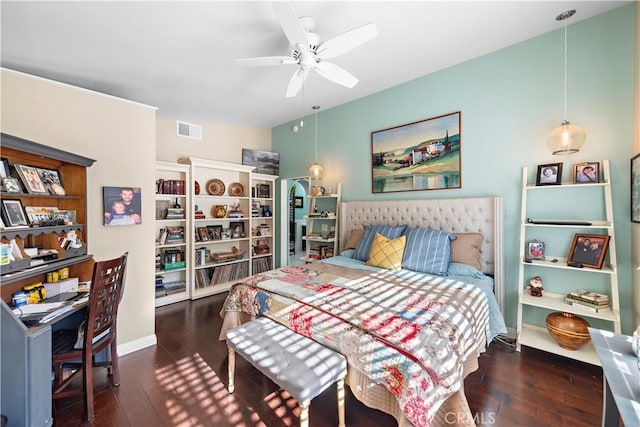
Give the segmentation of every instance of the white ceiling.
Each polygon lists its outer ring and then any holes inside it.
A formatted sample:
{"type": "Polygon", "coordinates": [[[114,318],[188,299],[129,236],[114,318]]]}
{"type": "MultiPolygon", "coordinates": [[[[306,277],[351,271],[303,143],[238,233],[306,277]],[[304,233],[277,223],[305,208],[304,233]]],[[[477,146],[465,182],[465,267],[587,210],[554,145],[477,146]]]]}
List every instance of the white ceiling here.
{"type": "Polygon", "coordinates": [[[348,102],[562,27],[555,17],[565,10],[578,9],[568,25],[628,3],[616,1],[452,1],[374,2],[356,1],[292,2],[298,16],[313,16],[317,21],[316,32],[325,40],[367,22],[375,22],[379,36],[352,51],[331,60],[361,80],[352,90],[329,82],[313,72],[296,98],[285,98],[284,93],[295,66],[238,68],[233,60],[240,58],[289,54],[289,47],[270,2],[226,1],[103,2],[1,1],[1,62],[4,67],[158,107],[158,117],[200,123],[221,123],[273,127],[312,113],[311,106],[318,104],[324,109],[348,102]]]}

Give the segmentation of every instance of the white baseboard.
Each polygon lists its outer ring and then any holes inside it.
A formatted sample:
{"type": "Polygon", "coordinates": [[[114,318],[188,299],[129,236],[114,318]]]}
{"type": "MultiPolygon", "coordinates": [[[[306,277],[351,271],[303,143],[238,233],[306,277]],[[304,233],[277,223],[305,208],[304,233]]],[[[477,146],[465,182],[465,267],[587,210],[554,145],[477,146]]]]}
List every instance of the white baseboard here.
{"type": "Polygon", "coordinates": [[[143,349],[157,344],[157,338],[155,334],[154,334],[136,340],[125,343],[121,345],[118,345],[117,350],[118,355],[121,356],[143,349]]]}

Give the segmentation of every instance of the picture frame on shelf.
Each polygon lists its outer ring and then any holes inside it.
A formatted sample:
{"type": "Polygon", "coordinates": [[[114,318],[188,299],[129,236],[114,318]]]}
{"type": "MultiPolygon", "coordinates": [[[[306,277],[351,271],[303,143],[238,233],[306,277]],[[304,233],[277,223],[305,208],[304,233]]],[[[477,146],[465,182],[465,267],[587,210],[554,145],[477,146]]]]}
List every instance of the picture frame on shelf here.
{"type": "Polygon", "coordinates": [[[2,178],[2,183],[4,187],[4,191],[8,193],[22,193],[22,189],[20,185],[20,183],[17,178],[8,176],[2,178]]]}
{"type": "Polygon", "coordinates": [[[24,209],[29,223],[34,225],[47,224],[52,222],[54,218],[54,214],[57,210],[57,207],[53,207],[26,206],[24,209]]]}
{"type": "Polygon", "coordinates": [[[270,186],[267,184],[256,184],[256,197],[259,198],[269,198],[271,197],[270,192],[270,186]]]}
{"type": "Polygon", "coordinates": [[[597,269],[601,269],[606,255],[610,239],[610,235],[590,234],[585,234],[575,233],[567,259],[567,264],[592,268],[597,269]]]}
{"type": "Polygon", "coordinates": [[[561,181],[563,163],[552,163],[548,164],[538,165],[537,169],[536,182],[536,186],[553,185],[560,185],[561,181]]]}
{"type": "Polygon", "coordinates": [[[630,166],[630,216],[631,222],[640,223],[640,154],[638,154],[632,158],[631,157],[630,166]]]}
{"type": "Polygon", "coordinates": [[[279,166],[280,154],[276,152],[272,152],[250,149],[242,148],[242,164],[256,167],[252,172],[272,175],[279,175],[279,166]]]}
{"type": "Polygon", "coordinates": [[[541,241],[537,240],[533,240],[528,242],[527,243],[527,258],[534,260],[545,260],[545,243],[541,241]]]}
{"type": "Polygon", "coordinates": [[[58,210],[53,211],[53,221],[60,221],[64,222],[64,224],[68,225],[77,224],[76,214],[76,210],[58,210]]]}
{"type": "Polygon", "coordinates": [[[229,226],[230,228],[231,238],[240,238],[245,237],[244,222],[230,222],[229,226]]]}
{"type": "Polygon", "coordinates": [[[2,199],[2,214],[6,223],[8,227],[28,226],[28,222],[20,200],[14,200],[2,199]]]}
{"type": "Polygon", "coordinates": [[[8,161],[8,159],[4,158],[0,158],[0,178],[10,177],[11,176],[10,169],[8,161]]]}
{"type": "Polygon", "coordinates": [[[583,162],[585,163],[574,164],[573,171],[573,184],[599,183],[599,162],[583,162]]]}
{"type": "Polygon", "coordinates": [[[199,239],[199,241],[209,241],[210,239],[209,231],[207,227],[199,227],[197,228],[197,232],[199,239]]]}
{"type": "Polygon", "coordinates": [[[16,164],[15,168],[21,180],[23,181],[25,188],[29,194],[49,194],[38,173],[37,168],[31,166],[16,164]]]}
{"type": "Polygon", "coordinates": [[[221,225],[211,225],[207,227],[208,232],[211,240],[221,240],[222,238],[223,226],[221,225]]]}
{"type": "Polygon", "coordinates": [[[59,196],[66,196],[66,191],[63,187],[59,172],[53,169],[40,168],[36,168],[39,176],[43,184],[49,193],[49,194],[59,196]]]}

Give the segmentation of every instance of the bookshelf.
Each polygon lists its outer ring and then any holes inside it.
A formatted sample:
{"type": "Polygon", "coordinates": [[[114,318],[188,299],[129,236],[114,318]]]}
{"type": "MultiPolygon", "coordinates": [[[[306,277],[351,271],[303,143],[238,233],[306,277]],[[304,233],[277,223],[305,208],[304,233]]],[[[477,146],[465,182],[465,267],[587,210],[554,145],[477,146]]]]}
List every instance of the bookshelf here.
{"type": "Polygon", "coordinates": [[[583,184],[564,182],[559,185],[538,186],[529,182],[528,168],[524,167],[522,173],[522,188],[519,267],[518,274],[517,351],[524,345],[596,365],[600,364],[592,342],[576,350],[564,350],[551,337],[544,326],[535,322],[535,317],[554,311],[566,312],[585,318],[589,322],[597,322],[600,328],[620,333],[621,327],[613,214],[609,160],[602,160],[602,182],[583,184]],[[560,249],[567,246],[575,232],[610,237],[606,259],[601,269],[568,266],[567,252],[560,249]],[[567,293],[586,288],[609,295],[610,309],[596,312],[565,303],[564,298],[567,293]],[[546,236],[549,253],[542,259],[528,259],[525,249],[531,240],[540,236],[546,236]],[[530,296],[525,288],[530,278],[535,275],[545,278],[543,297],[530,296]],[[590,202],[589,209],[580,208],[580,212],[587,212],[588,217],[576,218],[568,217],[575,212],[574,204],[570,203],[571,197],[577,197],[585,203],[590,202]],[[537,215],[580,224],[534,223],[526,220],[531,217],[539,220],[537,215]],[[551,206],[538,202],[541,195],[553,195],[565,201],[551,206]]]}
{"type": "Polygon", "coordinates": [[[251,172],[255,167],[192,157],[185,160],[189,167],[189,179],[192,191],[192,201],[187,212],[193,230],[186,239],[188,252],[193,255],[188,264],[193,272],[193,277],[190,284],[191,299],[199,298],[227,291],[233,282],[251,274],[251,191],[252,186],[251,172]]]}
{"type": "Polygon", "coordinates": [[[188,265],[190,251],[187,250],[187,237],[191,236],[190,225],[185,214],[190,203],[190,195],[191,191],[188,177],[189,169],[188,165],[161,161],[156,161],[155,226],[156,231],[155,244],[156,260],[155,271],[155,306],[159,307],[190,298],[190,290],[187,285],[191,280],[191,272],[188,265]]]}
{"type": "MultiPolygon", "coordinates": [[[[311,262],[331,257],[337,254],[339,250],[338,238],[339,234],[339,211],[338,213],[341,197],[341,184],[338,184],[336,192],[331,194],[327,194],[323,191],[317,194],[311,193],[308,197],[309,201],[308,205],[309,207],[308,214],[304,217],[307,221],[307,234],[303,238],[306,242],[306,254],[301,259],[306,262],[311,262]]],[[[311,188],[323,188],[320,185],[311,188]]]]}
{"type": "Polygon", "coordinates": [[[256,274],[273,269],[273,258],[275,221],[274,217],[275,197],[275,182],[277,176],[264,174],[252,173],[250,177],[251,185],[251,213],[250,217],[251,239],[251,274],[256,274]]]}

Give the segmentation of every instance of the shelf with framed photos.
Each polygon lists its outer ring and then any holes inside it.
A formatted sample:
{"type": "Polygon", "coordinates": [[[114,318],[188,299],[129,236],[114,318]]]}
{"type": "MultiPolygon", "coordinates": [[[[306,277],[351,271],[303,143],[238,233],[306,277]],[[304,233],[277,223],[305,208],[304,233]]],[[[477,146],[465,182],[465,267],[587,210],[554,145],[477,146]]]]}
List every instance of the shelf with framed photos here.
{"type": "Polygon", "coordinates": [[[523,346],[535,348],[592,364],[599,365],[599,360],[590,342],[574,351],[560,347],[546,329],[541,317],[553,312],[562,312],[585,319],[591,326],[620,333],[621,327],[615,239],[609,161],[576,164],[568,174],[573,178],[562,182],[562,163],[554,164],[558,175],[554,183],[542,183],[543,168],[550,165],[539,165],[535,180],[531,180],[528,168],[524,166],[522,174],[522,188],[519,265],[518,276],[517,351],[523,346]],[[606,302],[600,306],[580,302],[569,296],[581,290],[588,290],[606,296],[606,302]],[[538,278],[544,290],[538,291],[531,289],[531,280],[538,278]],[[576,206],[586,214],[575,219],[576,206]],[[552,197],[562,198],[562,203],[548,203],[552,197]],[[591,174],[583,169],[593,169],[595,173],[591,174]],[[589,173],[588,177],[581,172],[589,173]]]}
{"type": "Polygon", "coordinates": [[[46,273],[68,266],[72,274],[81,275],[88,281],[93,258],[86,253],[86,169],[93,164],[94,160],[3,133],[1,137],[2,143],[2,167],[3,183],[7,177],[19,182],[21,192],[8,192],[3,184],[1,196],[2,221],[0,233],[0,241],[15,251],[12,262],[0,267],[2,299],[6,302],[11,302],[11,294],[40,277],[45,282],[46,273]],[[23,182],[21,176],[17,171],[17,165],[22,172],[35,171],[33,177],[34,183],[23,182]],[[25,248],[40,248],[40,253],[33,254],[31,250],[25,252],[25,248]],[[45,214],[35,215],[30,213],[41,211],[45,214]],[[57,186],[51,189],[52,181],[57,186]]]}
{"type": "MultiPolygon", "coordinates": [[[[47,323],[36,327],[28,327],[11,310],[12,294],[36,282],[46,283],[48,274],[63,269],[68,269],[68,276],[83,282],[91,279],[94,262],[93,256],[87,253],[87,204],[86,183],[87,168],[93,164],[94,160],[11,135],[1,133],[3,186],[0,196],[4,210],[0,233],[0,242],[19,252],[19,257],[0,267],[1,323],[0,345],[2,352],[0,367],[1,389],[13,391],[3,395],[2,412],[8,414],[11,421],[24,425],[50,425],[52,421],[50,392],[51,346],[52,325],[47,323]],[[28,191],[15,169],[16,164],[25,166],[24,170],[39,169],[47,173],[38,177],[46,192],[33,193],[28,191]],[[46,207],[44,216],[30,216],[24,208],[37,208],[46,207]],[[56,179],[61,187],[48,192],[49,179],[56,179]],[[5,207],[17,207],[10,219],[5,207]],[[51,212],[67,212],[57,219],[51,212]],[[10,188],[5,187],[6,182],[10,183],[10,188]]],[[[35,180],[34,189],[39,186],[35,180]]]]}
{"type": "Polygon", "coordinates": [[[156,161],[155,226],[156,230],[155,249],[156,253],[155,278],[155,306],[158,307],[188,299],[190,295],[190,283],[192,274],[189,265],[188,237],[191,236],[190,224],[186,216],[186,212],[190,204],[189,165],[160,161],[156,161]]]}
{"type": "Polygon", "coordinates": [[[331,257],[337,254],[339,250],[339,244],[338,240],[339,230],[339,209],[341,197],[341,184],[338,184],[336,192],[328,194],[325,188],[319,184],[312,185],[312,193],[308,196],[309,204],[308,214],[304,217],[307,221],[307,232],[303,239],[306,243],[306,254],[300,259],[305,262],[311,262],[331,257]]]}

